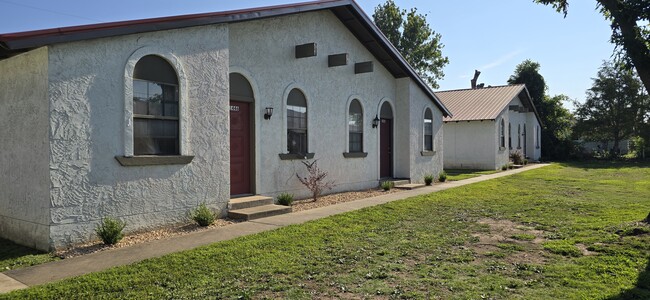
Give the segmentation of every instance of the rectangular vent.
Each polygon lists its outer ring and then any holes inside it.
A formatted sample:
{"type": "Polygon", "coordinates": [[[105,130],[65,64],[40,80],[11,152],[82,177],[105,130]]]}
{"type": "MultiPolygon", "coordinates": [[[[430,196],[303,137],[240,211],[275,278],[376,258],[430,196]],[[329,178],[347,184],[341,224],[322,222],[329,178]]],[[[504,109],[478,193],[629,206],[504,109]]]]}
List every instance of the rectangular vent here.
{"type": "Polygon", "coordinates": [[[373,72],[373,62],[371,61],[367,61],[369,62],[364,62],[356,63],[355,66],[355,74],[368,73],[373,72]]]}
{"type": "Polygon", "coordinates": [[[340,53],[342,54],[329,55],[328,58],[328,67],[343,66],[348,64],[348,54],[346,53],[340,53]]]}
{"type": "Polygon", "coordinates": [[[295,46],[295,55],[296,59],[310,57],[317,56],[317,48],[316,43],[306,43],[308,44],[299,45],[295,46]]]}

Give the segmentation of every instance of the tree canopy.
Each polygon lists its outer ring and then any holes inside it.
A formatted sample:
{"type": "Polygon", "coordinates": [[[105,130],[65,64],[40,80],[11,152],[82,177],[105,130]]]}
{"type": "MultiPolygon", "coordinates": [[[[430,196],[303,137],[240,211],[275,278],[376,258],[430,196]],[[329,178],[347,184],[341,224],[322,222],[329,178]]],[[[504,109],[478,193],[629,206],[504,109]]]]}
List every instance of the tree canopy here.
{"type": "MultiPolygon", "coordinates": [[[[650,91],[650,26],[647,25],[650,20],[650,1],[646,0],[595,0],[601,12],[611,23],[612,32],[611,41],[615,43],[626,59],[627,64],[635,68],[646,89],[650,91]]],[[[569,4],[569,0],[534,0],[535,2],[550,5],[566,16],[568,12],[569,4]]]]}
{"type": "Polygon", "coordinates": [[[418,8],[413,8],[409,11],[399,8],[392,0],[388,0],[387,2],[376,7],[373,16],[374,21],[377,26],[402,55],[406,60],[432,88],[439,88],[437,80],[444,78],[443,67],[449,63],[448,58],[441,53],[444,46],[440,41],[441,35],[432,30],[426,19],[426,15],[416,13],[418,8]]]}
{"type": "Polygon", "coordinates": [[[513,75],[508,79],[508,84],[526,84],[527,88],[540,117],[542,124],[541,142],[542,150],[542,157],[549,159],[566,159],[571,151],[572,144],[571,139],[571,135],[573,123],[573,117],[569,111],[563,107],[562,103],[569,100],[568,96],[562,95],[558,95],[551,97],[546,95],[547,87],[544,77],[539,72],[541,67],[539,63],[528,59],[517,65],[513,75]]]}
{"type": "Polygon", "coordinates": [[[641,82],[633,71],[627,68],[618,60],[613,62],[604,62],[597,75],[593,80],[593,85],[587,92],[586,102],[578,106],[576,112],[577,122],[575,130],[578,135],[589,140],[602,141],[613,141],[613,155],[618,153],[620,140],[631,137],[638,125],[638,118],[640,111],[644,109],[645,96],[641,82]]]}

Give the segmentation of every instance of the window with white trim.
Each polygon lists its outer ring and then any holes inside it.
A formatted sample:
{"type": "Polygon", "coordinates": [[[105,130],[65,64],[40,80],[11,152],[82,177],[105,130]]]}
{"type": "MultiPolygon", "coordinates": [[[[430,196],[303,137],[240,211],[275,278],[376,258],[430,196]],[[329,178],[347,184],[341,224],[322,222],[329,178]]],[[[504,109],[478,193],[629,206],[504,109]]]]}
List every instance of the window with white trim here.
{"type": "Polygon", "coordinates": [[[503,118],[502,118],[500,122],[499,131],[499,145],[501,148],[505,148],[505,122],[503,118]]]}
{"type": "Polygon", "coordinates": [[[512,135],[511,137],[512,133],[511,124],[509,121],[508,126],[508,145],[509,149],[512,149],[512,135]]]}
{"type": "Polygon", "coordinates": [[[358,153],[363,152],[363,113],[361,103],[356,99],[351,101],[349,109],[348,127],[349,131],[349,153],[358,153]]]}
{"type": "Polygon", "coordinates": [[[294,89],[289,92],[287,103],[287,153],[304,155],[308,153],[308,147],[307,143],[308,139],[307,130],[307,102],[303,93],[298,89],[294,89]]]}
{"type": "Polygon", "coordinates": [[[521,147],[521,124],[518,124],[518,137],[517,135],[518,140],[518,144],[517,148],[520,149],[521,147]]]}
{"type": "Polygon", "coordinates": [[[172,66],[164,58],[154,55],[148,55],[143,57],[136,63],[133,75],[133,150],[135,155],[180,155],[179,139],[179,87],[177,75],[172,66]]]}
{"type": "Polygon", "coordinates": [[[432,112],[430,108],[426,108],[424,116],[424,151],[433,151],[433,117],[432,112]]]}

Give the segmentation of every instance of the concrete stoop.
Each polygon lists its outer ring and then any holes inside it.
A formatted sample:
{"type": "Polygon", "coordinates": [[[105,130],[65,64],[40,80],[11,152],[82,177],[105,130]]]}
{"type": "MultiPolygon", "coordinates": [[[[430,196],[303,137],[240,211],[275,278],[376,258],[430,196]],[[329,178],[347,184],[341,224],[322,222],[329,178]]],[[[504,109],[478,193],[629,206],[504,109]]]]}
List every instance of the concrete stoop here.
{"type": "Polygon", "coordinates": [[[408,183],[410,184],[406,184],[396,185],[395,188],[398,189],[407,190],[411,190],[419,188],[425,187],[425,184],[414,184],[408,183]]]}
{"type": "Polygon", "coordinates": [[[386,181],[391,181],[393,184],[394,188],[404,190],[411,190],[423,187],[426,185],[422,184],[418,184],[412,183],[411,184],[410,179],[390,179],[386,181]]]}
{"type": "Polygon", "coordinates": [[[284,214],[292,212],[292,207],[277,205],[273,204],[273,198],[264,196],[255,195],[253,196],[231,199],[229,205],[228,217],[232,219],[243,220],[252,220],[272,216],[284,214]]]}

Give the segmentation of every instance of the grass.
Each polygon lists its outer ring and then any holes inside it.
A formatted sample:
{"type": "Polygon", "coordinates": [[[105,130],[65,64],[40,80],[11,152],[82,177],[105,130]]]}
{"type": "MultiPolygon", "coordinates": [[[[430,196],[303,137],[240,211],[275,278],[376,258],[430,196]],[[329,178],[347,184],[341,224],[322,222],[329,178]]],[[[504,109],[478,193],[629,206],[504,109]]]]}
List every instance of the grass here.
{"type": "Polygon", "coordinates": [[[57,258],[48,253],[44,253],[33,249],[16,244],[8,240],[2,239],[0,237],[0,271],[12,270],[57,260],[57,258]]]}
{"type": "Polygon", "coordinates": [[[630,164],[585,165],[575,164],[558,164],[510,176],[339,215],[303,224],[245,237],[105,271],[2,295],[0,298],[60,299],[79,298],[140,298],[311,299],[316,298],[455,299],[650,299],[650,234],[644,232],[648,225],[637,223],[650,212],[650,165],[630,164]],[[523,236],[485,246],[485,240],[500,232],[484,220],[508,221],[516,232],[501,237],[523,236]],[[539,244],[524,238],[533,232],[545,241],[539,244]],[[595,255],[583,255],[577,245],[585,247],[595,255]]]}
{"type": "Polygon", "coordinates": [[[493,174],[498,172],[500,171],[494,170],[480,170],[458,169],[451,169],[449,170],[445,170],[448,176],[447,179],[449,181],[456,181],[470,178],[477,177],[482,175],[493,174]]]}

